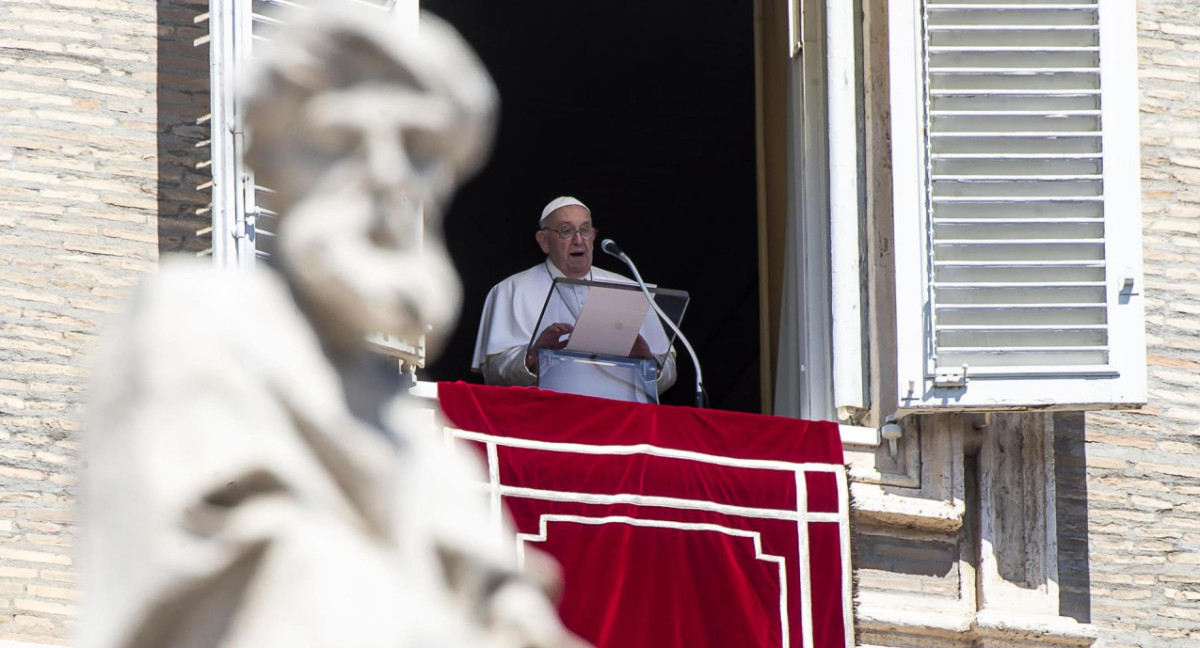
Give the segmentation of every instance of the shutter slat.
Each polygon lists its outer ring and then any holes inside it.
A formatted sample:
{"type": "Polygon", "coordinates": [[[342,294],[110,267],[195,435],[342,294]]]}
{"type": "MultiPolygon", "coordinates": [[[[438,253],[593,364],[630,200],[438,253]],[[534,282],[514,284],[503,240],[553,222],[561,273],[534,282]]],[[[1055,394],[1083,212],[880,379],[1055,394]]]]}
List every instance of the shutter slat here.
{"type": "Polygon", "coordinates": [[[1036,202],[1083,203],[1090,202],[1103,203],[1103,196],[1040,196],[1036,197],[1032,196],[942,196],[933,198],[934,203],[973,203],[977,205],[993,203],[1018,203],[1022,204],[1036,202]]]}
{"type": "Polygon", "coordinates": [[[1039,4],[1019,2],[994,2],[984,3],[976,2],[966,3],[944,2],[931,2],[928,6],[931,12],[946,11],[980,10],[995,11],[1051,11],[1058,12],[1066,10],[1089,11],[1094,11],[1098,8],[1096,2],[1062,3],[1047,3],[1039,4]]]}
{"type": "Polygon", "coordinates": [[[938,218],[933,221],[935,225],[977,225],[984,224],[1010,226],[1055,225],[1089,225],[1096,224],[1099,219],[1085,218],[1061,218],[1049,219],[1027,218],[945,218],[938,218]]]}
{"type": "Polygon", "coordinates": [[[1033,332],[1056,331],[1106,331],[1106,325],[1102,324],[1068,326],[1052,325],[1009,325],[991,324],[989,325],[942,325],[938,327],[939,331],[957,332],[961,331],[984,332],[1033,332]]]}
{"type": "Polygon", "coordinates": [[[977,240],[969,239],[943,239],[935,241],[935,246],[954,246],[971,247],[994,246],[1041,246],[1064,245],[1103,245],[1104,239],[1098,239],[981,239],[977,240]]]}
{"type": "Polygon", "coordinates": [[[1048,176],[1040,175],[1033,176],[995,175],[978,174],[976,175],[933,175],[932,180],[940,182],[1036,182],[1059,181],[1097,181],[1102,180],[1102,175],[1098,174],[1061,175],[1048,176]]]}
{"type": "Polygon", "coordinates": [[[973,153],[935,153],[930,156],[933,160],[969,161],[974,160],[999,161],[1048,161],[1077,160],[1098,161],[1102,160],[1102,155],[1090,153],[1051,155],[1036,153],[1001,153],[995,154],[973,153]]]}
{"type": "Polygon", "coordinates": [[[975,333],[950,334],[941,332],[938,333],[939,354],[955,354],[959,355],[976,354],[984,355],[1021,354],[1087,353],[1099,356],[1107,351],[1105,344],[1106,332],[1077,333],[1072,331],[1042,331],[1040,332],[1003,333],[989,332],[985,334],[975,333]],[[1045,339],[1057,340],[1055,344],[1042,344],[1045,339]],[[979,340],[985,341],[986,346],[977,346],[979,340]]]}
{"type": "Polygon", "coordinates": [[[1041,66],[1037,67],[1008,68],[1000,67],[949,67],[931,68],[929,72],[931,76],[942,75],[978,75],[1001,76],[1020,76],[1024,77],[1042,74],[1059,74],[1098,75],[1098,70],[1085,67],[1066,67],[1041,66]]]}
{"type": "Polygon", "coordinates": [[[929,113],[936,118],[1001,118],[1024,117],[1052,118],[1059,119],[1065,117],[1100,117],[1101,111],[1097,110],[1088,110],[1032,111],[1025,111],[971,110],[934,110],[929,113]]]}
{"type": "Polygon", "coordinates": [[[1043,303],[1001,303],[975,304],[947,304],[942,307],[946,312],[963,311],[992,311],[996,312],[1022,310],[1053,310],[1090,311],[1103,310],[1104,306],[1092,303],[1083,302],[1073,303],[1065,302],[1043,303]]]}
{"type": "Polygon", "coordinates": [[[1068,24],[1051,26],[1027,25],[983,24],[963,24],[944,23],[940,24],[931,24],[928,29],[931,34],[940,35],[940,33],[982,31],[1036,33],[1040,32],[1047,35],[1055,35],[1061,32],[1071,32],[1098,33],[1098,27],[1087,25],[1072,25],[1068,24]]]}
{"type": "Polygon", "coordinates": [[[952,175],[942,175],[946,170],[959,172],[957,177],[972,177],[990,174],[1008,178],[1019,172],[1036,172],[1043,177],[1083,177],[1089,179],[1100,176],[1101,160],[1088,157],[1076,157],[1052,158],[1041,156],[1019,158],[990,156],[968,158],[931,155],[936,180],[942,177],[956,177],[952,175]]]}
{"type": "Polygon", "coordinates": [[[1106,266],[1103,261],[1047,261],[1043,260],[1035,261],[1019,261],[1015,260],[1002,262],[981,260],[945,260],[935,262],[934,268],[1025,268],[1042,269],[1065,268],[1087,268],[1091,269],[1098,268],[1102,269],[1106,266]]]}
{"type": "Polygon", "coordinates": [[[1081,266],[1057,267],[1041,265],[1025,266],[998,263],[991,266],[959,267],[950,267],[940,266],[935,269],[935,286],[948,289],[967,284],[977,287],[981,285],[988,286],[1010,285],[1014,284],[1044,286],[1044,278],[1049,274],[1060,280],[1054,285],[1073,284],[1104,281],[1104,268],[1081,266]]]}
{"type": "Polygon", "coordinates": [[[974,46],[952,47],[948,46],[927,48],[930,54],[958,53],[971,54],[977,53],[1004,54],[1051,53],[1082,53],[1099,54],[1099,47],[1093,45],[1071,46],[1043,46],[1035,45],[1013,46],[997,46],[984,45],[974,46]]]}
{"type": "Polygon", "coordinates": [[[1100,139],[1101,133],[1085,131],[1073,132],[1024,132],[994,131],[958,132],[944,132],[930,133],[931,138],[936,139],[940,138],[969,139],[995,138],[1002,139],[1031,138],[1038,138],[1051,139],[1056,141],[1063,138],[1087,138],[1100,139]]]}
{"type": "Polygon", "coordinates": [[[952,353],[962,354],[999,355],[1023,353],[1034,354],[1069,353],[1089,352],[1091,353],[1107,351],[1105,346],[1086,345],[1053,347],[1043,346],[1004,346],[991,345],[982,347],[952,347],[952,353]]]}
{"type": "MultiPolygon", "coordinates": [[[[959,283],[947,282],[933,282],[934,287],[949,291],[958,290],[968,290],[973,291],[983,289],[1025,289],[1029,287],[1027,282],[963,282],[959,283]]],[[[1039,282],[1036,287],[1042,289],[1104,288],[1105,282],[1098,282],[1039,282]]]]}
{"type": "Polygon", "coordinates": [[[256,13],[253,13],[251,17],[253,23],[262,25],[279,26],[285,23],[270,16],[256,13]]]}
{"type": "Polygon", "coordinates": [[[1092,305],[1036,304],[943,304],[941,308],[939,326],[977,326],[979,321],[985,321],[994,326],[1010,324],[1023,325],[1031,321],[1047,322],[1062,326],[1094,324],[1105,325],[1105,311],[1092,305]]]}
{"type": "Polygon", "coordinates": [[[1014,223],[1009,221],[992,219],[959,218],[955,219],[939,219],[934,222],[934,231],[938,240],[1028,240],[1032,238],[1060,240],[1065,239],[1078,240],[1092,240],[1102,238],[1102,221],[1094,219],[1083,220],[1041,221],[1032,220],[1014,223]]]}
{"type": "Polygon", "coordinates": [[[1108,352],[1102,349],[1022,350],[1015,349],[983,347],[976,349],[940,354],[937,359],[939,366],[955,367],[968,364],[971,375],[1004,375],[1000,372],[992,371],[991,367],[1007,367],[1015,374],[1034,374],[1045,371],[1046,364],[1056,366],[1056,373],[1060,373],[1066,368],[1081,366],[1092,366],[1101,369],[1108,369],[1108,352]]]}
{"type": "Polygon", "coordinates": [[[994,88],[996,89],[934,89],[929,92],[930,96],[935,97],[947,96],[978,97],[984,98],[1005,96],[1010,97],[1074,97],[1097,98],[1100,93],[1095,89],[1055,89],[1033,90],[1017,88],[1007,89],[994,88]]]}
{"type": "MultiPolygon", "coordinates": [[[[1099,363],[1090,363],[1084,362],[1056,365],[1054,374],[1059,378],[1079,377],[1088,379],[1117,377],[1120,373],[1104,360],[1099,363]]],[[[1031,364],[1027,365],[1018,364],[1006,365],[994,364],[981,371],[971,370],[972,378],[979,378],[981,374],[991,377],[1010,377],[1026,379],[1030,376],[1046,372],[1043,366],[1031,364]]],[[[955,366],[952,362],[943,362],[944,365],[955,366]]],[[[1000,403],[993,403],[991,409],[995,408],[1000,403]]]]}
{"type": "Polygon", "coordinates": [[[1030,287],[1022,286],[1011,288],[998,288],[963,290],[943,290],[937,308],[952,304],[1035,304],[1051,307],[1056,301],[1068,302],[1091,302],[1103,297],[1103,291],[1094,289],[1030,287]]]}

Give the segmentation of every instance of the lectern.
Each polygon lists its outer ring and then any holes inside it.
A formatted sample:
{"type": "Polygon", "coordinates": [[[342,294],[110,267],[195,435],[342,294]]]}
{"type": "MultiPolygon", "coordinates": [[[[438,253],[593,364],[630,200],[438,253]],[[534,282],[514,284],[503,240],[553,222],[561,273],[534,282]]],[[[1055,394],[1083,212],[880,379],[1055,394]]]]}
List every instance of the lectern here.
{"type": "MultiPolygon", "coordinates": [[[[555,278],[548,293],[529,345],[550,325],[565,319],[577,329],[567,349],[538,349],[538,386],[543,389],[620,400],[653,403],[659,402],[656,382],[660,360],[633,358],[628,355],[638,334],[642,335],[657,358],[665,360],[674,341],[674,333],[663,325],[655,311],[648,306],[637,284],[563,278],[555,278]],[[637,306],[643,310],[637,312],[622,306],[637,306]]],[[[651,295],[662,310],[678,327],[689,301],[688,292],[650,286],[651,295]]]]}

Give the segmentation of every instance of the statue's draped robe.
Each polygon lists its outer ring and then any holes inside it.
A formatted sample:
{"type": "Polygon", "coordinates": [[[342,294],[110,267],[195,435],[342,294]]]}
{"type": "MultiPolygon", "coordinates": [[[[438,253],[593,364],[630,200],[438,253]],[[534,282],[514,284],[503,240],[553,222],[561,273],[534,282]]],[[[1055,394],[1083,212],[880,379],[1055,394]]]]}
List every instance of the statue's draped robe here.
{"type": "Polygon", "coordinates": [[[469,483],[478,478],[473,459],[448,453],[429,421],[423,424],[369,362],[335,369],[284,282],[272,271],[217,274],[208,265],[168,262],[140,288],[97,363],[84,447],[83,534],[87,603],[78,645],[88,648],[184,648],[216,646],[231,648],[493,645],[473,634],[486,607],[484,599],[515,574],[509,538],[490,518],[486,500],[469,483]]]}

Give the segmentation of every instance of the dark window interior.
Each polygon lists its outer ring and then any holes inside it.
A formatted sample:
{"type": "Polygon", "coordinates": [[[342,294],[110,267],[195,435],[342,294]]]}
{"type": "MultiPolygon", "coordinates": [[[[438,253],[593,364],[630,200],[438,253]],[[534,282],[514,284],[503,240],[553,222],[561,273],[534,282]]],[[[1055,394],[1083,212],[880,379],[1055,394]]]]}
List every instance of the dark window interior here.
{"type": "MultiPolygon", "coordinates": [[[[522,0],[518,2],[482,2],[478,0],[424,0],[421,6],[451,22],[474,47],[494,77],[502,95],[501,124],[493,155],[486,169],[460,192],[445,218],[448,244],[463,280],[465,301],[460,323],[440,358],[421,374],[422,379],[482,381],[468,370],[483,301],[492,284],[543,259],[533,237],[542,206],[558,194],[574,195],[589,205],[601,238],[614,238],[636,263],[646,281],[688,291],[693,298],[682,328],[699,353],[712,408],[748,411],[760,410],[754,118],[753,4],[751,0],[522,0]]],[[[667,404],[691,404],[694,373],[685,349],[677,343],[680,380],[662,398],[667,404]]],[[[619,261],[600,252],[597,239],[595,265],[630,275],[619,261]]]]}

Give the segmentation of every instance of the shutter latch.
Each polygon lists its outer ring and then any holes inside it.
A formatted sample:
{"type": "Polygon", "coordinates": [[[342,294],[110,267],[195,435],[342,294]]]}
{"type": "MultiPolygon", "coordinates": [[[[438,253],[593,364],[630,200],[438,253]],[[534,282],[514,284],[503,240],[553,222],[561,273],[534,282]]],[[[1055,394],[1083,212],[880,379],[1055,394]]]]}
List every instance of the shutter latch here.
{"type": "Polygon", "coordinates": [[[1135,277],[1132,268],[1127,266],[1122,274],[1121,284],[1122,283],[1119,294],[1123,296],[1128,296],[1136,294],[1135,291],[1135,277]]]}
{"type": "Polygon", "coordinates": [[[937,368],[934,378],[934,388],[965,388],[968,381],[968,365],[965,364],[957,368],[937,368]]]}

